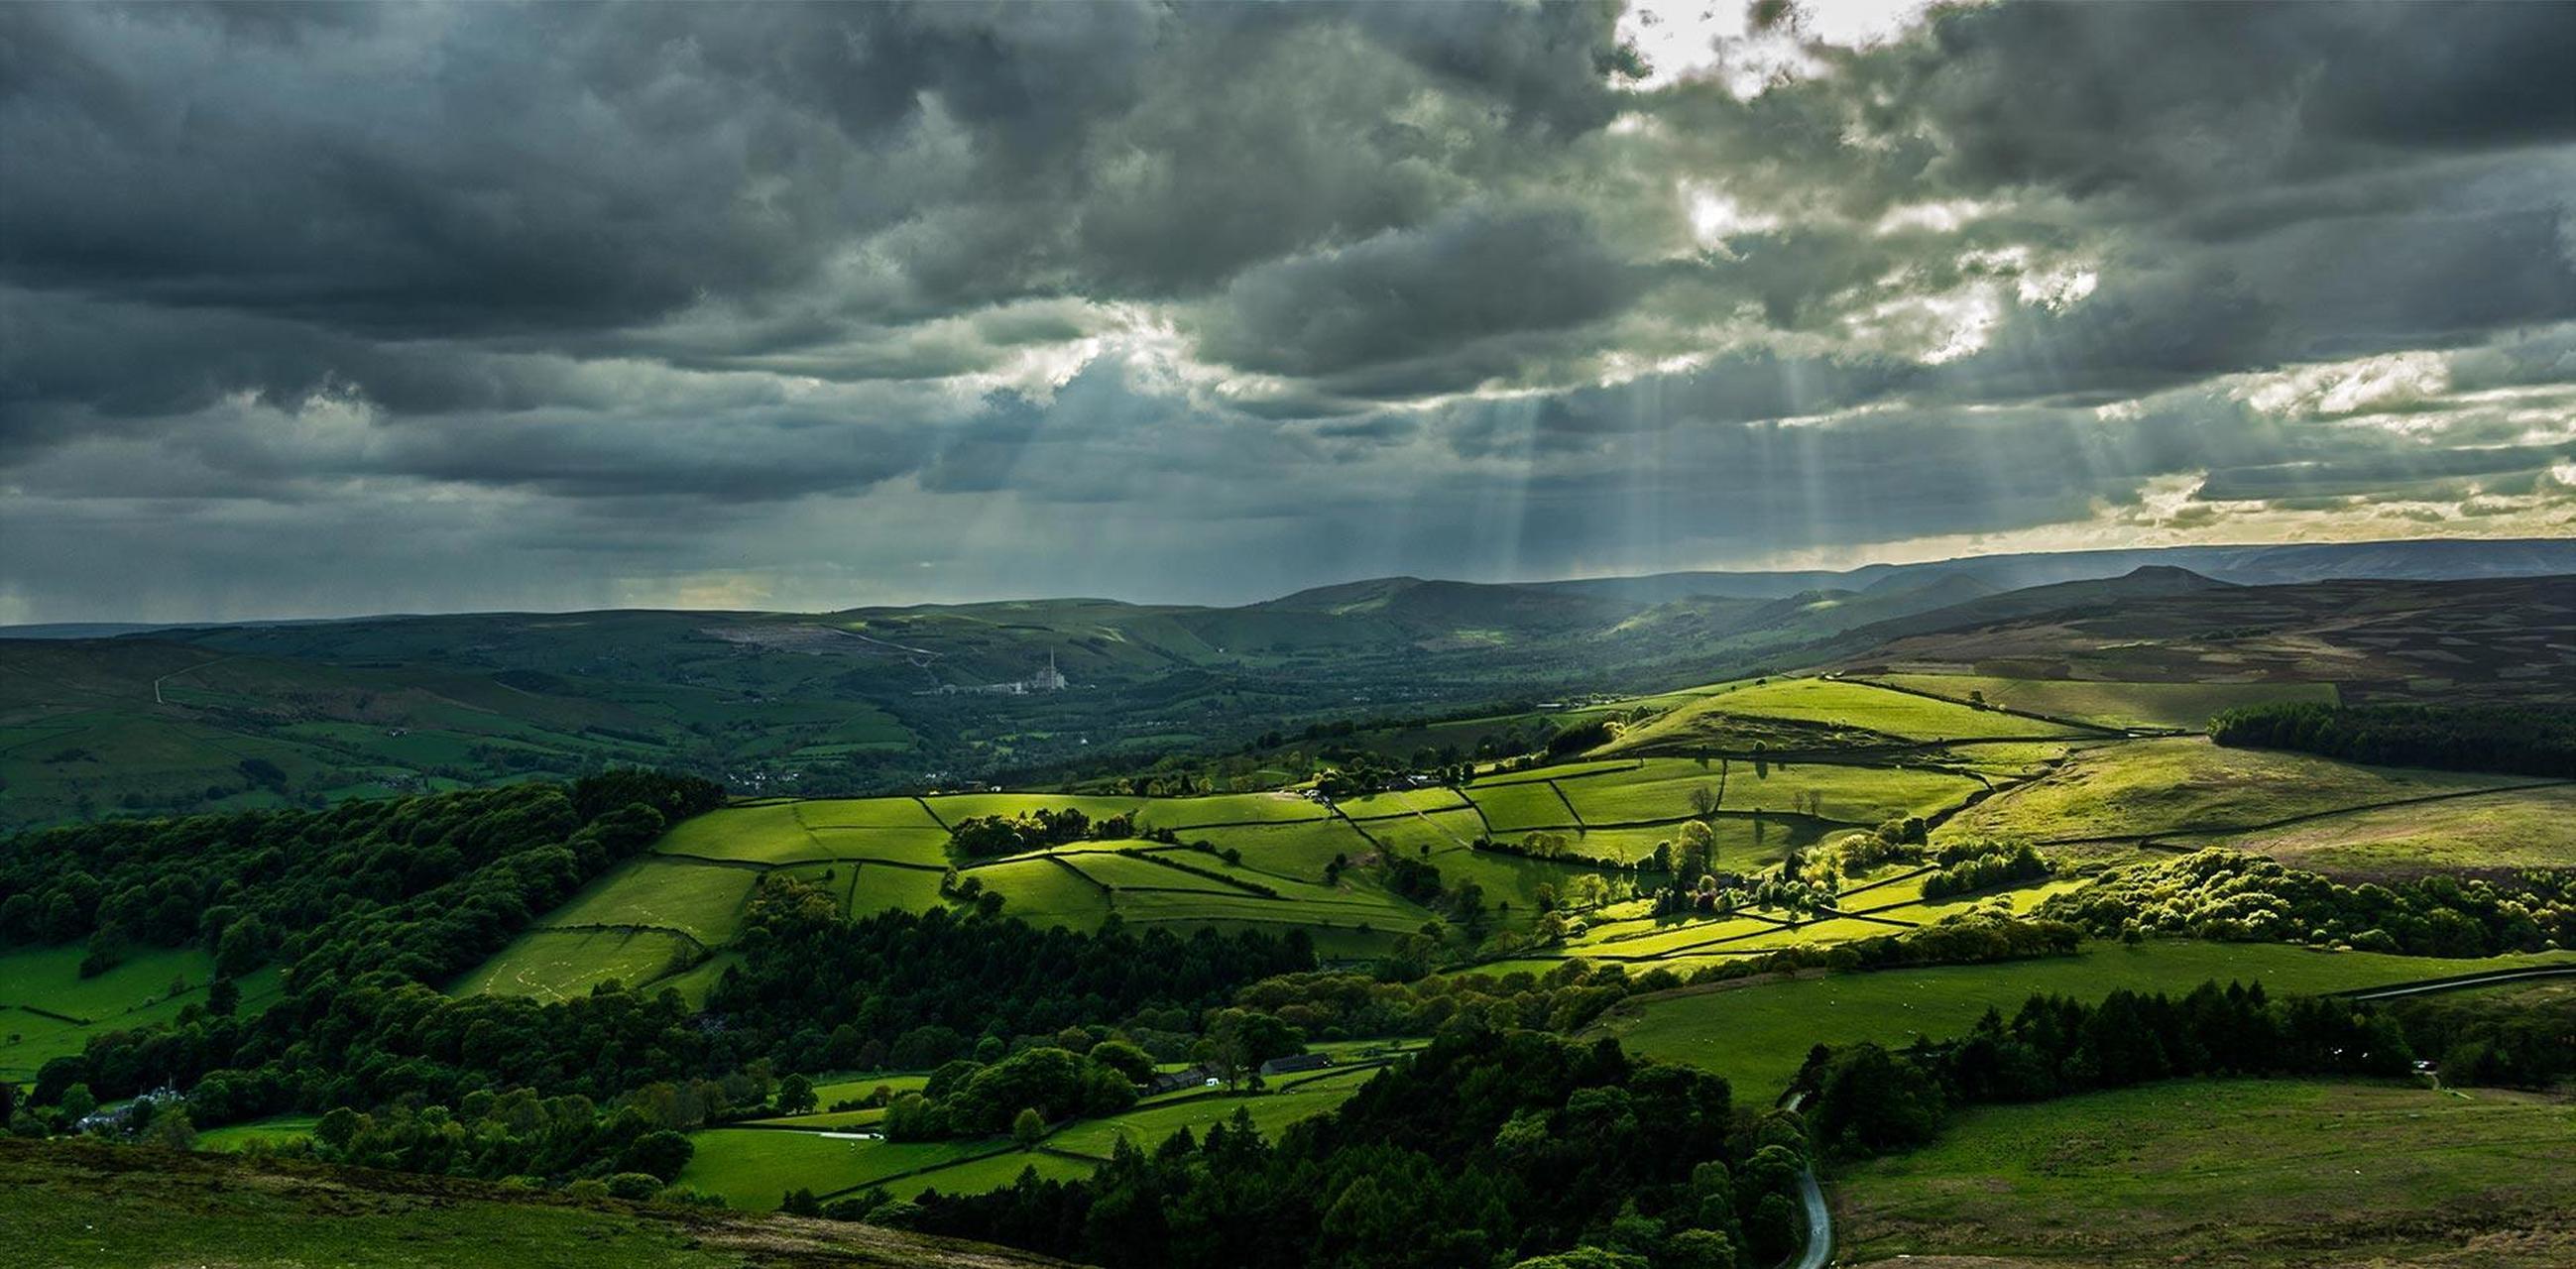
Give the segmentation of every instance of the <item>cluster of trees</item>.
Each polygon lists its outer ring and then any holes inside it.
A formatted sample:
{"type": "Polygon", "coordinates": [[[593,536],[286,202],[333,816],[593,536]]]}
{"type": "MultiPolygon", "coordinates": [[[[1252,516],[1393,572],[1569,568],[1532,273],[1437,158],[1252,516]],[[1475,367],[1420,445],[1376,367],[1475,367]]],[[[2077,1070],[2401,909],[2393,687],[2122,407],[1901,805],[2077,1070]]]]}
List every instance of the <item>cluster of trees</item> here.
{"type": "Polygon", "coordinates": [[[1724,1080],[1694,1069],[1632,1060],[1612,1040],[1580,1045],[1538,1033],[1455,1029],[1412,1060],[1379,1073],[1338,1110],[1298,1124],[1269,1144],[1244,1114],[1197,1139],[1184,1131],[1147,1152],[1122,1142],[1113,1160],[1087,1181],[1047,1182],[1028,1172],[1011,1188],[969,1198],[926,1193],[915,1207],[873,1195],[826,1211],[1140,1269],[1494,1265],[1586,1247],[1678,1269],[1725,1269],[1768,1262],[1795,1248],[1799,1227],[1793,1195],[1805,1158],[1795,1117],[1737,1118],[1724,1080]]]}
{"type": "Polygon", "coordinates": [[[963,818],[951,828],[950,850],[956,858],[976,859],[1031,852],[1082,840],[1122,840],[1138,835],[1132,815],[1120,814],[1094,821],[1077,807],[1043,808],[1017,816],[980,816],[963,818]]]}
{"type": "Polygon", "coordinates": [[[2576,997],[2542,991],[2501,995],[2489,992],[2426,996],[2401,1000],[2385,1007],[2397,1018],[2411,1046],[2420,1055],[2437,1059],[2442,1079],[2447,1083],[2547,1088],[2576,1074],[2576,997]]]}
{"type": "Polygon", "coordinates": [[[2567,710],[2532,707],[2387,705],[2335,706],[2313,703],[2281,703],[2235,709],[2218,715],[2211,723],[2211,736],[2220,745],[2288,749],[2363,763],[2511,773],[2558,778],[2576,777],[2576,715],[2567,710]]]}
{"type": "Polygon", "coordinates": [[[2576,874],[2532,871],[2508,883],[2432,876],[2400,884],[2350,886],[2257,856],[2213,848],[2174,861],[2115,870],[2094,887],[2049,901],[2042,912],[2106,936],[2158,933],[2237,941],[2278,941],[2442,957],[2474,957],[2576,945],[2576,874]]]}
{"type": "Polygon", "coordinates": [[[957,1135],[996,1134],[1012,1128],[1022,1116],[1033,1116],[1039,1126],[1064,1119],[1110,1115],[1130,1107],[1138,1099],[1137,1085],[1152,1076],[1153,1059],[1134,1045],[1114,1041],[1093,1046],[1086,1054],[1059,1047],[1033,1047],[986,1066],[967,1058],[951,1062],[935,1071],[919,1092],[898,1095],[888,1107],[882,1126],[888,1141],[924,1140],[957,1135]]]}
{"type": "Polygon", "coordinates": [[[2009,1020],[1991,1008],[1968,1035],[1948,1044],[1921,1043],[1899,1054],[1867,1042],[1836,1051],[1801,1075],[1816,1088],[1808,1122],[1819,1148],[1860,1155],[1921,1144],[1937,1137],[1950,1107],[1970,1103],[2038,1100],[2183,1076],[2296,1074],[2403,1075],[2411,1069],[2414,1051],[2394,1018],[2368,1006],[2327,998],[2267,999],[2261,988],[2211,982],[2178,999],[2118,990],[2095,1006],[2057,996],[2032,996],[2009,1020]]]}
{"type": "Polygon", "coordinates": [[[2052,872],[2051,865],[2027,840],[1972,838],[1944,845],[1930,856],[1940,870],[1923,879],[1922,898],[1930,901],[2043,878],[2052,872]]]}
{"type": "Polygon", "coordinates": [[[320,1159],[346,1165],[488,1179],[528,1177],[556,1186],[584,1178],[605,1180],[623,1173],[653,1177],[655,1191],[675,1180],[694,1150],[683,1133],[659,1124],[641,1106],[632,1104],[605,1110],[580,1096],[541,1097],[523,1088],[499,1094],[479,1090],[455,1106],[394,1104],[372,1114],[338,1107],[321,1118],[305,1151],[320,1159]]]}
{"type": "Polygon", "coordinates": [[[1410,786],[1417,776],[1440,785],[1463,785],[1474,778],[1473,764],[1447,755],[1425,754],[1435,761],[1418,766],[1392,760],[1371,752],[1357,751],[1339,756],[1335,767],[1318,775],[1315,788],[1325,797],[1337,801],[1383,790],[1410,786]]]}

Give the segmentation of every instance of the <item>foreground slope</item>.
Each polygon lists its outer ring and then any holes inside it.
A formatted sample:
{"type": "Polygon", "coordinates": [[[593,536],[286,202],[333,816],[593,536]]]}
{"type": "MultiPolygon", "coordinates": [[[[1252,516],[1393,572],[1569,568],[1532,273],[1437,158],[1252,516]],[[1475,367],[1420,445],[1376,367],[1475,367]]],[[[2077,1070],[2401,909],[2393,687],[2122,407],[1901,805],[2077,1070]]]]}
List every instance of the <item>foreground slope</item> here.
{"type": "Polygon", "coordinates": [[[844,1222],[749,1216],[721,1209],[607,1201],[585,1204],[511,1187],[462,1180],[61,1142],[0,1141],[0,1193],[7,1193],[7,1237],[0,1264],[62,1266],[221,1264],[231,1269],[296,1269],[317,1265],[414,1269],[605,1269],[621,1265],[678,1269],[803,1269],[922,1266],[934,1269],[1005,1269],[1063,1264],[1031,1253],[844,1222]]]}

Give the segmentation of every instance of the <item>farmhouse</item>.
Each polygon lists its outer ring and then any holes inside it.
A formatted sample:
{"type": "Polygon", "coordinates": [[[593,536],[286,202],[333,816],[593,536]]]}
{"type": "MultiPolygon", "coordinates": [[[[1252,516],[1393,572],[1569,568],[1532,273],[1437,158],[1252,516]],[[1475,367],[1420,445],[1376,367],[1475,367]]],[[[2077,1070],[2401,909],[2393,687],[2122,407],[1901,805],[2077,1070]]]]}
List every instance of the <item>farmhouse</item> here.
{"type": "Polygon", "coordinates": [[[1325,1069],[1331,1065],[1330,1056],[1320,1053],[1307,1053],[1276,1058],[1266,1061],[1259,1067],[1259,1074],[1266,1078],[1280,1075],[1325,1069]]]}
{"type": "Polygon", "coordinates": [[[1216,1077],[1203,1066],[1193,1066],[1182,1070],[1156,1074],[1146,1087],[1149,1093],[1157,1094],[1171,1092],[1186,1088],[1203,1087],[1215,1081],[1216,1077]]]}

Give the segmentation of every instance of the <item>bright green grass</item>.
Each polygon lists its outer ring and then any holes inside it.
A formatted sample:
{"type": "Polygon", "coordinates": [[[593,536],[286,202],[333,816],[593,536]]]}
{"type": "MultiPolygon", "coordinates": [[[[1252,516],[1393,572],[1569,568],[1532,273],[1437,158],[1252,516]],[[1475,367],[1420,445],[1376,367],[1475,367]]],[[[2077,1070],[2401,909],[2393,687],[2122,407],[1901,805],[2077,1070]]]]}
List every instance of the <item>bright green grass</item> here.
{"type": "Polygon", "coordinates": [[[1343,801],[1339,805],[1340,812],[1351,819],[1366,821],[1374,818],[1409,814],[1415,812],[1431,813],[1465,807],[1467,801],[1458,790],[1444,786],[1402,790],[1372,794],[1343,801]]]}
{"type": "Polygon", "coordinates": [[[848,908],[853,919],[888,911],[924,912],[945,905],[939,890],[942,874],[923,870],[876,864],[859,864],[848,908]]]}
{"type": "Polygon", "coordinates": [[[675,934],[659,930],[535,930],[521,934],[505,948],[457,982],[453,993],[530,997],[551,1002],[587,995],[594,986],[610,979],[637,988],[689,968],[699,954],[697,947],[675,934]]]}
{"type": "Polygon", "coordinates": [[[319,1120],[316,1116],[285,1115],[202,1131],[197,1136],[195,1149],[214,1151],[238,1151],[257,1144],[276,1146],[310,1137],[319,1120]]]}
{"type": "MultiPolygon", "coordinates": [[[[86,980],[76,970],[87,949],[76,946],[29,949],[0,954],[0,1079],[32,1080],[45,1061],[80,1053],[94,1033],[172,1022],[189,1004],[203,1002],[213,963],[202,951],[134,948],[118,966],[86,980]],[[34,1008],[80,1020],[71,1021],[36,1013],[34,1008]],[[172,993],[173,984],[183,979],[185,989],[172,993]]],[[[237,983],[242,992],[242,1016],[249,1016],[282,993],[278,968],[268,967],[245,976],[237,983]]]]}
{"type": "Polygon", "coordinates": [[[2133,834],[2246,829],[2283,818],[2460,791],[2510,786],[2530,781],[2489,775],[2364,767],[2293,753],[2219,747],[2202,738],[2176,738],[2099,746],[2078,753],[2053,775],[1993,797],[1944,824],[1941,835],[2004,832],[2043,841],[2133,834]]]}
{"type": "Polygon", "coordinates": [[[2049,723],[1847,681],[1783,679],[1710,697],[1677,711],[1666,725],[1678,726],[1701,714],[1736,715],[1860,729],[1917,741],[1980,737],[2034,737],[2066,734],[2070,729],[2049,723]]]}
{"type": "Polygon", "coordinates": [[[1279,823],[1318,820],[1329,817],[1330,812],[1322,806],[1292,793],[1246,793],[1220,796],[1155,800],[1146,804],[1138,823],[1150,828],[1170,827],[1181,830],[1212,824],[1279,823]]]}
{"type": "MultiPolygon", "coordinates": [[[[1091,853],[1069,858],[1068,862],[1093,879],[1116,890],[1143,888],[1162,890],[1174,889],[1226,895],[1244,895],[1248,892],[1239,886],[1145,860],[1110,854],[1091,853]]],[[[1201,855],[1186,861],[1200,867],[1223,872],[1222,860],[1201,855]]]]}
{"type": "Polygon", "coordinates": [[[1047,1153],[1014,1151],[1006,1154],[963,1162],[889,1184],[889,1191],[901,1197],[916,1197],[926,1190],[937,1189],[943,1194],[960,1195],[980,1193],[1013,1185],[1024,1171],[1034,1168],[1041,1179],[1070,1180],[1088,1177],[1094,1169],[1092,1164],[1047,1153]]]}
{"type": "Polygon", "coordinates": [[[1518,771],[1501,771],[1481,777],[1470,784],[1467,791],[1472,795],[1474,791],[1552,779],[1593,778],[1601,774],[1632,769],[1638,765],[1635,759],[1618,758],[1575,761],[1518,771]]]}
{"type": "Polygon", "coordinates": [[[884,1073],[818,1081],[814,1087],[818,1106],[828,1107],[837,1101],[863,1099],[881,1087],[897,1094],[908,1091],[916,1091],[926,1084],[928,1075],[920,1073],[884,1073]]]}
{"type": "Polygon", "coordinates": [[[708,994],[721,979],[726,970],[742,960],[741,952],[719,951],[695,967],[652,984],[652,994],[656,995],[665,990],[676,991],[684,1001],[694,1007],[703,1006],[708,994]]]}
{"type": "Polygon", "coordinates": [[[1626,778],[1622,776],[1596,776],[1558,786],[1549,782],[1533,781],[1471,788],[1469,792],[1496,834],[1510,834],[1542,829],[1574,829],[1578,817],[1556,790],[1561,787],[1570,789],[1626,778]]]}
{"type": "MultiPolygon", "coordinates": [[[[1538,891],[1543,885],[1561,897],[1567,895],[1576,878],[1596,871],[1590,867],[1559,861],[1530,859],[1494,852],[1455,849],[1434,854],[1430,862],[1442,873],[1445,887],[1454,890],[1460,883],[1472,881],[1482,888],[1486,906],[1518,927],[1535,919],[1538,911],[1538,891]],[[1507,915],[1498,909],[1505,902],[1511,906],[1507,915]]],[[[1625,876],[1613,876],[1613,885],[1624,890],[1625,876]]]]}
{"type": "Polygon", "coordinates": [[[190,988],[203,988],[214,973],[212,957],[199,949],[134,948],[118,964],[93,978],[81,979],[77,968],[86,955],[86,947],[76,944],[14,951],[0,956],[0,1003],[33,1006],[93,1022],[104,1022],[157,1005],[169,996],[174,980],[190,988]]]}
{"type": "Polygon", "coordinates": [[[1277,876],[1319,880],[1326,866],[1338,855],[1354,861],[1372,850],[1369,840],[1340,818],[1261,827],[1192,830],[1184,836],[1188,841],[1207,840],[1222,849],[1240,850],[1245,866],[1277,876]]]}
{"type": "Polygon", "coordinates": [[[2165,1265],[2440,1264],[2532,1267],[2576,1264],[2576,1230],[2541,1218],[2576,1207],[2576,1117],[2563,1102],[2537,1095],[2485,1090],[2460,1098],[2405,1084],[2188,1079],[2026,1105],[1979,1107],[1964,1112],[1928,1147],[1856,1165],[1837,1176],[1838,1243],[1862,1262],[1892,1263],[1894,1257],[2007,1257],[2012,1264],[2165,1265]]]}
{"type": "Polygon", "coordinates": [[[798,816],[798,804],[785,803],[753,807],[720,809],[687,819],[672,827],[655,845],[655,851],[672,854],[773,864],[821,858],[826,855],[798,816]]]}
{"type": "Polygon", "coordinates": [[[619,865],[544,919],[548,926],[619,925],[648,926],[680,931],[711,947],[729,940],[738,927],[743,908],[759,874],[749,869],[646,856],[619,865]]]}
{"type": "Polygon", "coordinates": [[[945,868],[949,862],[947,847],[950,836],[946,830],[931,828],[837,828],[824,827],[811,830],[819,856],[841,859],[873,859],[912,863],[945,868]]]}
{"type": "Polygon", "coordinates": [[[2209,842],[2267,855],[2299,868],[2350,877],[2385,877],[2444,871],[2541,868],[2576,869],[2576,786],[2508,791],[2428,804],[2357,812],[2259,832],[2222,837],[2209,842]]]}
{"type": "Polygon", "coordinates": [[[976,867],[967,874],[1006,896],[1005,914],[1041,928],[1059,925],[1082,931],[1094,930],[1111,910],[1110,898],[1098,888],[1046,858],[1029,858],[976,867]]]}
{"type": "Polygon", "coordinates": [[[2232,708],[2278,702],[2336,703],[2336,688],[2326,683],[2140,683],[2010,679],[1979,676],[1889,674],[1875,680],[1964,701],[1975,691],[1989,704],[2113,727],[2167,727],[2200,730],[2216,714],[2232,708]]]}
{"type": "Polygon", "coordinates": [[[1786,766],[1771,763],[1748,772],[1738,763],[1727,784],[1725,810],[1776,813],[1794,811],[1801,792],[1817,795],[1817,814],[1827,819],[1867,825],[1901,815],[1930,815],[1962,804],[1986,786],[1967,776],[1923,766],[1889,767],[1802,763],[1786,766]]]}
{"type": "Polygon", "coordinates": [[[1943,1039],[1964,1033],[1989,1006],[2009,1013],[2034,993],[2055,993],[2096,1000],[2120,988],[2181,994],[2207,980],[2260,982],[2274,994],[2310,994],[2527,965],[2576,963],[2576,952],[2455,961],[2354,952],[2331,953],[2284,945],[2158,941],[2135,947],[2094,943],[2075,956],[1993,964],[1893,970],[1713,986],[1633,1000],[1615,1012],[1608,1025],[1633,1051],[1704,1066],[1730,1079],[1743,1099],[1768,1098],[1784,1088],[1814,1044],[1838,1045],[1864,1040],[1900,1045],[1918,1034],[1943,1039]]]}
{"type": "MultiPolygon", "coordinates": [[[[1747,873],[1778,864],[1792,843],[1805,848],[1844,828],[1802,818],[1769,815],[1760,820],[1747,817],[1721,816],[1710,823],[1720,868],[1747,873]]],[[[1657,844],[1677,838],[1681,825],[1669,824],[1648,827],[1587,830],[1579,836],[1574,849],[1584,855],[1633,861],[1649,857],[1657,844]]]]}
{"type": "Polygon", "coordinates": [[[979,1141],[895,1142],[851,1140],[799,1132],[737,1128],[705,1130],[689,1134],[695,1152],[676,1183],[721,1196],[732,1206],[755,1211],[775,1210],[789,1191],[802,1187],[823,1194],[877,1183],[905,1173],[947,1164],[994,1149],[992,1143],[979,1141]]]}
{"type": "Polygon", "coordinates": [[[1194,1096],[1189,1099],[1135,1108],[1113,1117],[1077,1122],[1049,1137],[1044,1144],[1052,1148],[1106,1159],[1122,1138],[1148,1151],[1184,1128],[1202,1137],[1211,1125],[1227,1122],[1238,1108],[1248,1111],[1261,1134],[1273,1138],[1288,1125],[1338,1107],[1368,1079],[1368,1072],[1356,1071],[1292,1089],[1256,1095],[1228,1096],[1194,1096]]]}
{"type": "Polygon", "coordinates": [[[1390,899],[1355,890],[1331,900],[1272,900],[1246,894],[1129,892],[1119,895],[1114,908],[1128,923],[1186,923],[1226,921],[1301,924],[1328,920],[1343,926],[1365,921],[1380,929],[1412,929],[1426,919],[1418,909],[1409,912],[1390,899]]]}
{"type": "Polygon", "coordinates": [[[1144,798],[1090,795],[1031,793],[946,794],[928,799],[940,820],[952,826],[963,818],[979,816],[1017,816],[1031,814],[1042,808],[1055,810],[1078,809],[1094,820],[1140,811],[1148,804],[1144,798]]]}
{"type": "MultiPolygon", "coordinates": [[[[1458,849],[1485,834],[1484,824],[1472,810],[1456,810],[1427,815],[1375,821],[1366,824],[1367,835],[1385,851],[1407,857],[1420,857],[1426,845],[1434,853],[1458,849]]],[[[1372,849],[1364,840],[1353,854],[1354,859],[1372,849]]]]}
{"type": "Polygon", "coordinates": [[[793,804],[799,819],[809,828],[889,828],[938,829],[939,825],[918,802],[910,798],[816,800],[793,804]]]}

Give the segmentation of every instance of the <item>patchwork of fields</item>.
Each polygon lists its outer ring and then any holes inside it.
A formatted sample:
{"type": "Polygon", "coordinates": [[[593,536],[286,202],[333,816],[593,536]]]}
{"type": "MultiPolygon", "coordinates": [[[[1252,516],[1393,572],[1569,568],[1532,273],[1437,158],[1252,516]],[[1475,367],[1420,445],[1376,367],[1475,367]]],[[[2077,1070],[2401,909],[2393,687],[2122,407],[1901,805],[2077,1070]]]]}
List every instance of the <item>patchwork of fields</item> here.
{"type": "MultiPolygon", "coordinates": [[[[948,872],[1004,896],[1006,913],[1040,925],[1305,930],[1326,957],[1368,958],[1441,915],[1389,889],[1390,858],[1427,861],[1449,891],[1472,881],[1493,930],[1528,932],[1547,905],[1573,920],[1561,942],[1524,941],[1480,972],[1545,971],[1573,958],[1681,972],[1756,954],[1895,934],[1973,912],[2020,912],[2089,884],[2088,870],[2171,847],[2224,844],[2346,873],[2566,864],[2576,789],[2511,778],[2362,767],[2287,753],[2224,749],[2192,735],[2146,734],[2237,703],[2314,697],[2302,684],[2109,684],[1906,674],[1880,683],[1784,679],[1677,694],[1592,754],[1545,766],[1487,772],[1463,788],[1427,787],[1326,803],[1282,792],[1175,798],[1021,792],[744,804],[678,824],[648,853],[610,871],[456,988],[555,997],[613,978],[703,995],[733,954],[724,950],[760,878],[776,872],[826,887],[852,915],[940,907],[948,872]],[[1908,815],[1926,819],[1935,845],[1985,834],[2046,844],[2059,872],[1996,890],[1925,900],[1928,865],[1898,862],[1842,877],[1829,903],[1814,912],[1767,908],[1656,918],[1635,867],[1694,821],[1707,827],[1716,869],[1755,875],[1844,834],[1908,815]],[[961,865],[947,854],[948,829],[966,816],[1023,814],[1044,808],[1132,818],[1142,832],[1172,829],[1182,841],[1096,840],[961,865]],[[1834,739],[1839,749],[1730,751],[1728,743],[1752,735],[1834,739]]],[[[2096,943],[2072,958],[1738,981],[1633,998],[1600,1024],[1636,1052],[1713,1068],[1753,1102],[1783,1089],[1814,1044],[1949,1036],[2040,991],[2094,998],[2117,988],[2182,992],[2208,979],[2261,982],[2278,993],[2334,991],[2511,964],[2576,962],[2576,951],[2466,963],[2260,944],[2157,941],[2137,948],[2096,943]]],[[[775,1207],[789,1189],[961,1192],[1005,1184],[1030,1167],[1045,1177],[1081,1176],[1122,1139],[1146,1145],[1246,1109],[1266,1133],[1332,1108],[1366,1077],[1349,1068],[1256,1097],[1170,1094],[1108,1119],[1063,1124],[1033,1151],[1000,1139],[923,1144],[866,1139],[883,1111],[847,1109],[701,1132],[685,1182],[753,1208],[775,1207]]],[[[917,1075],[856,1078],[821,1090],[824,1106],[882,1084],[918,1086],[917,1075]]]]}

